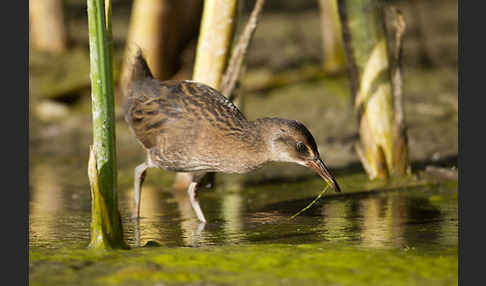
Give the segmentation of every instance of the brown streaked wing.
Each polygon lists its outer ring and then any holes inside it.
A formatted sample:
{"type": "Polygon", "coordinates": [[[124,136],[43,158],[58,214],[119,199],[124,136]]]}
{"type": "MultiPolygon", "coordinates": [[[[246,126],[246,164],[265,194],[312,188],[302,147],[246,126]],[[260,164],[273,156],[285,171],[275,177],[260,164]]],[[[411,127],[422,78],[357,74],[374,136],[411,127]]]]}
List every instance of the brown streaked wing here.
{"type": "Polygon", "coordinates": [[[206,125],[223,131],[227,134],[233,134],[238,137],[244,136],[243,128],[249,123],[244,116],[233,103],[218,91],[204,84],[190,81],[186,81],[170,80],[162,82],[153,80],[143,84],[137,91],[132,94],[132,98],[129,98],[130,104],[126,114],[126,119],[137,137],[147,149],[156,146],[157,135],[169,128],[181,128],[196,123],[206,125]]]}
{"type": "Polygon", "coordinates": [[[133,131],[137,139],[142,143],[145,148],[150,149],[156,145],[156,139],[159,134],[168,128],[184,117],[185,108],[181,105],[182,101],[170,94],[170,90],[159,82],[151,82],[153,83],[152,86],[144,86],[138,92],[134,92],[133,97],[127,100],[127,107],[125,113],[125,119],[133,131]],[[157,83],[157,89],[153,85],[157,83]]]}

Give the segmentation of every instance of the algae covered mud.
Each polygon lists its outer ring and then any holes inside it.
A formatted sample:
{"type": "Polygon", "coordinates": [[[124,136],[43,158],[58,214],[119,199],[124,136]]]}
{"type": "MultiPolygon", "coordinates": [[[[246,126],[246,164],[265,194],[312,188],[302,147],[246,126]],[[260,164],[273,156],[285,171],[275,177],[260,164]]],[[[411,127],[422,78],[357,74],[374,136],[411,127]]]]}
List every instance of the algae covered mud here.
{"type": "Polygon", "coordinates": [[[222,187],[202,192],[200,198],[209,222],[204,228],[198,223],[183,195],[162,190],[148,183],[142,198],[142,219],[137,223],[130,219],[131,193],[121,197],[120,206],[123,217],[125,238],[133,249],[100,253],[85,249],[89,239],[89,196],[84,196],[72,186],[52,188],[49,197],[41,197],[32,189],[30,224],[29,278],[31,285],[297,285],[312,285],[457,285],[458,210],[457,205],[457,181],[433,183],[418,179],[411,187],[411,179],[369,183],[363,173],[338,175],[345,194],[327,194],[312,207],[293,219],[289,218],[311,201],[322,187],[322,181],[317,178],[292,183],[249,186],[241,190],[227,191],[222,187]],[[59,205],[48,204],[43,200],[56,200],[59,205]]]}

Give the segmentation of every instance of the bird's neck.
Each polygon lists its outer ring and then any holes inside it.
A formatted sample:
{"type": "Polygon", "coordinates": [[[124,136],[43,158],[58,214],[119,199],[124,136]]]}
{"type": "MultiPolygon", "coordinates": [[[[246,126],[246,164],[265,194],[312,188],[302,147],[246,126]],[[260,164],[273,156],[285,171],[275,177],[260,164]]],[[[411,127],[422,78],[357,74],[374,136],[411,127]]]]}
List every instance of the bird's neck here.
{"type": "Polygon", "coordinates": [[[275,134],[278,134],[280,123],[283,119],[279,118],[272,118],[266,117],[264,118],[260,118],[250,122],[250,124],[252,127],[250,132],[256,137],[256,141],[259,148],[258,147],[259,156],[264,163],[272,161],[278,161],[274,149],[273,142],[275,134]]]}

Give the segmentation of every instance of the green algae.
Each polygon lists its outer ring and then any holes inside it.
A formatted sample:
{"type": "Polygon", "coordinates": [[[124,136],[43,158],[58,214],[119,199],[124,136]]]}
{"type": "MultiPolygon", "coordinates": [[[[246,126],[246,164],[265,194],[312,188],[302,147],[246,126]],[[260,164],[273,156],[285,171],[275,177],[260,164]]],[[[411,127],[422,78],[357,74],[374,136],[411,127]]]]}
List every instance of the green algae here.
{"type": "Polygon", "coordinates": [[[80,285],[153,285],[158,282],[170,285],[183,285],[190,283],[209,285],[272,285],[305,283],[309,285],[401,285],[457,285],[457,248],[443,249],[439,252],[427,252],[411,249],[368,249],[343,243],[319,243],[294,245],[282,244],[238,245],[207,248],[140,248],[129,251],[117,251],[101,254],[86,250],[63,249],[50,256],[46,250],[30,250],[30,285],[61,285],[70,281],[80,285]]]}

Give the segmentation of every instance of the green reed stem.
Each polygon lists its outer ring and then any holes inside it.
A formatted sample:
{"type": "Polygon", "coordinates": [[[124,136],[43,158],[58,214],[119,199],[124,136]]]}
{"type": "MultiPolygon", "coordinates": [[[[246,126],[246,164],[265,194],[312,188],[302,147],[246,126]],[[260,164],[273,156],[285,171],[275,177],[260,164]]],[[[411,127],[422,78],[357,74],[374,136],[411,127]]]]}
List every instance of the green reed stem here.
{"type": "Polygon", "coordinates": [[[113,248],[125,248],[121,223],[117,203],[117,181],[115,127],[112,60],[111,12],[111,1],[107,0],[106,12],[104,0],[87,0],[88,23],[89,30],[90,64],[93,125],[93,147],[90,154],[89,175],[92,192],[92,215],[90,248],[108,249],[113,248]],[[108,14],[108,23],[105,21],[108,14]]]}

